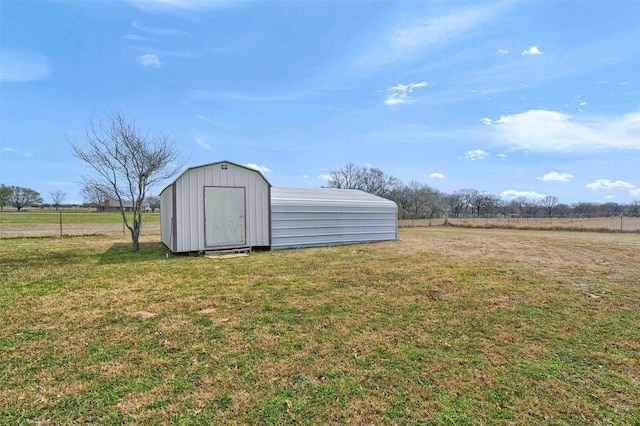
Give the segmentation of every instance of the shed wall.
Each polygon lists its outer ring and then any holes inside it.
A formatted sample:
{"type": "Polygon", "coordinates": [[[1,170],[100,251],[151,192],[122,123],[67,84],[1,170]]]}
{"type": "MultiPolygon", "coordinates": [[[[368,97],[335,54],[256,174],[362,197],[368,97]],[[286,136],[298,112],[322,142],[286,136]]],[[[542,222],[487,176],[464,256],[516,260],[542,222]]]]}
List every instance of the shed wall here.
{"type": "Polygon", "coordinates": [[[397,205],[392,201],[357,190],[333,189],[272,188],[271,201],[271,249],[280,249],[300,247],[325,246],[391,240],[397,240],[397,205]]]}
{"type": "Polygon", "coordinates": [[[160,209],[161,213],[160,217],[161,231],[161,241],[170,249],[174,252],[173,224],[174,220],[173,197],[173,190],[174,186],[172,184],[160,193],[160,209]]]}

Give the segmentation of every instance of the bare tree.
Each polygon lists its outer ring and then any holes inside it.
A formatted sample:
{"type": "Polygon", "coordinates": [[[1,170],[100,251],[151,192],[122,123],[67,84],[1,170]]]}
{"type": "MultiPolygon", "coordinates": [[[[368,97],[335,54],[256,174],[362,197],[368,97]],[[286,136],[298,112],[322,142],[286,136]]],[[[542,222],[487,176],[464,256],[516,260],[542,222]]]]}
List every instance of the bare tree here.
{"type": "Polygon", "coordinates": [[[160,197],[156,195],[149,195],[151,196],[147,196],[147,205],[153,212],[157,211],[160,207],[161,204],[160,197]]]}
{"type": "Polygon", "coordinates": [[[177,174],[182,165],[177,162],[178,153],[172,140],[166,135],[151,136],[143,133],[136,127],[135,120],[127,120],[120,111],[111,110],[108,123],[92,119],[85,133],[86,145],[82,145],[70,140],[68,141],[74,155],[93,169],[93,175],[83,178],[83,187],[93,190],[104,190],[118,200],[123,220],[131,235],[134,251],[139,251],[139,238],[142,226],[143,205],[148,191],[156,184],[177,174]],[[124,202],[132,202],[131,221],[125,213],[124,202]]]}
{"type": "Polygon", "coordinates": [[[351,163],[347,164],[349,165],[344,166],[337,170],[334,170],[329,173],[329,188],[350,189],[362,189],[363,185],[364,185],[363,172],[362,168],[351,163]]]}
{"type": "Polygon", "coordinates": [[[81,191],[83,199],[85,204],[93,206],[98,206],[103,204],[110,199],[115,199],[116,197],[110,189],[110,188],[99,182],[94,182],[85,180],[82,184],[81,191]]]}
{"type": "Polygon", "coordinates": [[[547,216],[547,217],[551,217],[553,213],[554,208],[555,208],[559,201],[557,197],[549,195],[545,197],[540,200],[540,205],[545,209],[547,216]]]}
{"type": "Polygon", "coordinates": [[[60,190],[56,190],[51,192],[50,195],[52,201],[52,205],[54,206],[57,211],[58,209],[66,197],[66,193],[60,190]]]}
{"type": "Polygon", "coordinates": [[[357,189],[382,197],[389,198],[393,192],[402,188],[402,183],[399,179],[387,174],[380,169],[372,167],[361,167],[350,163],[337,170],[330,171],[330,177],[328,186],[331,188],[352,189],[357,189]]]}

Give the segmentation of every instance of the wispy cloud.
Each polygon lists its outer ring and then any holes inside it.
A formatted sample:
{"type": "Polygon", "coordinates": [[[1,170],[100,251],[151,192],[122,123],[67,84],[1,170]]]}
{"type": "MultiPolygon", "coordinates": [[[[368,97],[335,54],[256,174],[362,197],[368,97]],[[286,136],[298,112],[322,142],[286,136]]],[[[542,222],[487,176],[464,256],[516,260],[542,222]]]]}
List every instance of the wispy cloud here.
{"type": "Polygon", "coordinates": [[[246,167],[259,171],[263,174],[269,173],[273,171],[269,168],[263,165],[258,165],[253,163],[249,163],[245,165],[246,167]]]}
{"type": "Polygon", "coordinates": [[[196,138],[194,139],[197,145],[206,150],[211,151],[211,145],[205,141],[201,138],[196,138]]]}
{"type": "Polygon", "coordinates": [[[327,181],[331,180],[331,175],[329,174],[322,174],[318,175],[318,178],[322,180],[327,181]]]}
{"type": "Polygon", "coordinates": [[[207,117],[200,114],[195,114],[195,117],[205,122],[210,124],[214,124],[215,122],[211,119],[207,117]]]}
{"type": "Polygon", "coordinates": [[[536,46],[532,46],[522,52],[523,55],[539,56],[540,55],[545,54],[536,46]]]}
{"type": "Polygon", "coordinates": [[[540,199],[545,198],[545,195],[539,193],[534,191],[525,191],[511,190],[501,191],[501,197],[503,198],[510,199],[522,197],[529,199],[540,199]]]}
{"type": "Polygon", "coordinates": [[[498,49],[498,54],[503,55],[509,54],[509,50],[508,49],[500,48],[502,49],[498,49]]]}
{"type": "Polygon", "coordinates": [[[465,152],[465,156],[467,159],[474,160],[480,160],[485,158],[490,155],[489,153],[483,150],[479,149],[475,150],[473,150],[465,152]]]}
{"type": "Polygon", "coordinates": [[[574,177],[572,174],[568,173],[551,172],[537,178],[538,180],[547,181],[555,181],[566,182],[570,180],[574,177]]]}
{"type": "Polygon", "coordinates": [[[131,25],[135,29],[148,34],[159,35],[185,35],[189,33],[170,28],[155,27],[147,26],[137,21],[133,21],[131,25]]]}
{"type": "Polygon", "coordinates": [[[15,82],[24,82],[42,80],[49,77],[51,70],[49,62],[43,54],[31,51],[21,50],[3,49],[2,54],[2,59],[0,62],[0,81],[15,82]]]}
{"type": "Polygon", "coordinates": [[[146,54],[144,55],[143,55],[138,58],[138,62],[144,66],[151,67],[159,67],[161,66],[161,62],[158,57],[154,54],[146,54]]]}
{"type": "Polygon", "coordinates": [[[129,0],[134,4],[142,8],[163,9],[172,10],[170,9],[192,10],[196,10],[219,7],[234,4],[240,2],[237,0],[129,0]]]}
{"type": "Polygon", "coordinates": [[[125,37],[125,39],[133,41],[150,41],[151,39],[134,34],[127,34],[125,37]]]}
{"type": "Polygon", "coordinates": [[[430,178],[439,179],[444,179],[445,177],[445,175],[441,174],[443,173],[435,172],[429,175],[430,178]]]}
{"type": "Polygon", "coordinates": [[[624,189],[631,189],[631,190],[635,189],[635,185],[625,181],[619,180],[613,181],[606,179],[599,179],[594,182],[587,184],[586,187],[593,190],[598,190],[617,189],[615,188],[624,189]]]}
{"type": "Polygon", "coordinates": [[[450,44],[462,38],[471,31],[490,21],[493,17],[503,9],[505,3],[490,5],[484,3],[480,6],[459,8],[448,14],[434,17],[430,15],[417,17],[413,23],[399,23],[379,38],[372,40],[372,47],[361,56],[358,61],[360,65],[368,67],[389,65],[397,62],[411,60],[427,49],[438,49],[450,44]]]}
{"type": "Polygon", "coordinates": [[[407,85],[399,84],[393,87],[388,88],[386,92],[385,99],[384,103],[389,106],[413,102],[416,102],[410,98],[410,94],[416,89],[422,88],[427,86],[429,84],[425,81],[418,83],[411,83],[407,85]]]}
{"type": "Polygon", "coordinates": [[[19,156],[28,158],[32,158],[33,154],[29,152],[21,151],[21,150],[8,147],[3,147],[5,148],[2,148],[1,152],[8,154],[14,154],[19,156]]]}
{"type": "Polygon", "coordinates": [[[601,148],[615,148],[640,150],[640,112],[616,116],[581,115],[574,116],[560,112],[544,110],[531,110],[526,112],[502,117],[498,120],[491,122],[496,125],[490,127],[497,142],[520,149],[542,152],[590,150],[601,148]]]}

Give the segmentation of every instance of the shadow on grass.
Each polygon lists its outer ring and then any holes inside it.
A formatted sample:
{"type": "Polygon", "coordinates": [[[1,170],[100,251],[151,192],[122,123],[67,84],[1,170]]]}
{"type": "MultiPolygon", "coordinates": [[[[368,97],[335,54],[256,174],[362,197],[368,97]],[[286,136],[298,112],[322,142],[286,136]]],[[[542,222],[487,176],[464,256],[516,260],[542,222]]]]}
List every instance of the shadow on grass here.
{"type": "Polygon", "coordinates": [[[135,262],[153,260],[166,257],[168,251],[164,245],[160,242],[140,242],[140,249],[137,253],[133,249],[132,243],[115,243],[101,255],[100,262],[102,264],[109,264],[135,262]]]}

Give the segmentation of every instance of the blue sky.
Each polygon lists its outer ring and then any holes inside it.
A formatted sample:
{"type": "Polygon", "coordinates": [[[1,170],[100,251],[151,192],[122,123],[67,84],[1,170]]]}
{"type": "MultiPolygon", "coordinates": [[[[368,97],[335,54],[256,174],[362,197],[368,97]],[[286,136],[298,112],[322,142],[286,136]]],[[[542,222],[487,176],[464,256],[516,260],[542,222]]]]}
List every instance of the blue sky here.
{"type": "Polygon", "coordinates": [[[64,190],[69,202],[81,202],[78,183],[86,168],[70,154],[66,138],[80,141],[92,115],[105,118],[111,108],[118,108],[146,131],[168,133],[176,142],[188,167],[223,160],[259,167],[274,186],[324,186],[327,173],[349,163],[378,168],[408,183],[412,179],[449,193],[465,187],[488,191],[507,200],[520,195],[532,198],[552,195],[569,204],[581,201],[628,203],[640,199],[640,4],[636,1],[292,1],[119,0],[91,1],[57,0],[43,1],[1,0],[0,5],[0,183],[37,189],[48,202],[52,191],[64,190]]]}

